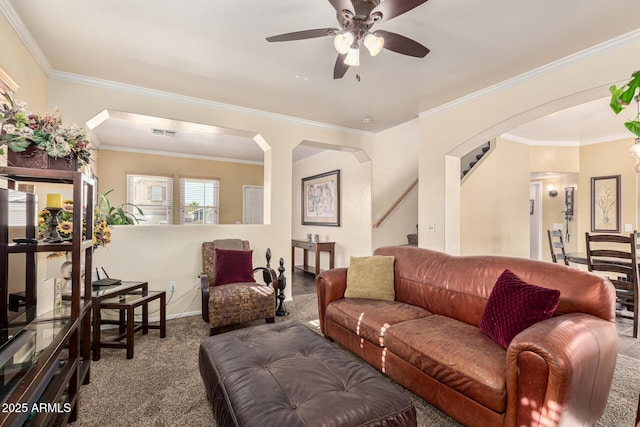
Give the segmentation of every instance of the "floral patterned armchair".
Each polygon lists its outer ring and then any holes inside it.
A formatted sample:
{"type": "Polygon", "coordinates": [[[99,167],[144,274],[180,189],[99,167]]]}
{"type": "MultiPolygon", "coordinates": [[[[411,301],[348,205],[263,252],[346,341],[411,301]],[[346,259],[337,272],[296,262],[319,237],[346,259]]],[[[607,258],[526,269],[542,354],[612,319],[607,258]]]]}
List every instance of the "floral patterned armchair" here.
{"type": "Polygon", "coordinates": [[[237,239],[221,239],[202,243],[202,272],[200,276],[202,295],[202,316],[204,321],[209,323],[211,336],[231,325],[240,324],[264,318],[268,324],[275,321],[276,298],[278,287],[277,275],[272,268],[260,267],[252,268],[251,263],[252,252],[248,241],[237,239]],[[257,283],[253,278],[253,273],[261,270],[265,285],[257,283]]]}

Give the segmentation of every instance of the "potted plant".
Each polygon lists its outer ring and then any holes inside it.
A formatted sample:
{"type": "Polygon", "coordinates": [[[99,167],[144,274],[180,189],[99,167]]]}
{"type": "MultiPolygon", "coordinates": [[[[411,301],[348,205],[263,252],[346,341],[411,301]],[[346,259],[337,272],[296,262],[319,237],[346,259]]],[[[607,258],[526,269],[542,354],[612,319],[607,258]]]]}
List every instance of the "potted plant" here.
{"type": "Polygon", "coordinates": [[[28,112],[25,103],[14,99],[9,92],[4,91],[0,100],[0,154],[4,154],[4,145],[8,150],[8,164],[15,166],[60,169],[75,170],[90,161],[90,143],[84,131],[75,125],[63,122],[60,112],[56,111],[52,114],[41,115],[28,112]]]}
{"type": "Polygon", "coordinates": [[[144,216],[143,212],[137,205],[130,203],[125,203],[118,207],[112,205],[107,197],[115,189],[111,189],[105,193],[99,195],[99,199],[97,207],[98,215],[102,219],[109,225],[131,225],[139,223],[140,219],[136,215],[144,216]]]}
{"type": "MultiPolygon", "coordinates": [[[[638,102],[640,87],[640,70],[633,72],[631,79],[623,85],[619,87],[612,85],[609,89],[611,94],[610,107],[617,115],[628,106],[634,100],[638,102]]],[[[635,138],[640,138],[640,113],[637,112],[635,118],[626,122],[625,123],[625,127],[637,137],[635,138]]]]}

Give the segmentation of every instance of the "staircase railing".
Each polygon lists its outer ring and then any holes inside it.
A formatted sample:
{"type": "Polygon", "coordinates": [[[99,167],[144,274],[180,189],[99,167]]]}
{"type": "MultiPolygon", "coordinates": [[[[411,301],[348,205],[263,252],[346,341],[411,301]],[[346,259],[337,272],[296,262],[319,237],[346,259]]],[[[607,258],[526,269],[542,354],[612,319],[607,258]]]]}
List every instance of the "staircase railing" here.
{"type": "Polygon", "coordinates": [[[395,209],[404,199],[409,193],[418,183],[418,179],[416,179],[402,194],[395,202],[380,218],[377,222],[373,224],[373,228],[378,228],[384,221],[395,209]]]}

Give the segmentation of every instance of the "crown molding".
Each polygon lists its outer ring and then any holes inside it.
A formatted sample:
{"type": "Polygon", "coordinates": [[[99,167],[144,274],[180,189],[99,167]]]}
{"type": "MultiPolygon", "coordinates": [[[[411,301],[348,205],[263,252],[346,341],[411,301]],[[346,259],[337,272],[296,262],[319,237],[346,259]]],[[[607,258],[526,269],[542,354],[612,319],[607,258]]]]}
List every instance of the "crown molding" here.
{"type": "Polygon", "coordinates": [[[320,122],[308,120],[286,115],[280,114],[203,99],[159,90],[146,88],[139,86],[62,71],[52,70],[48,78],[63,81],[90,86],[137,95],[213,109],[257,116],[265,118],[291,122],[298,124],[367,136],[374,136],[373,132],[338,126],[320,122]]]}
{"type": "Polygon", "coordinates": [[[506,89],[521,84],[570,65],[578,63],[592,57],[608,51],[617,49],[636,42],[640,41],[640,29],[639,29],[591,47],[516,76],[459,98],[430,109],[420,113],[418,117],[423,118],[440,113],[483,97],[506,89]]]}
{"type": "Polygon", "coordinates": [[[510,141],[519,143],[531,146],[576,147],[591,145],[595,144],[634,138],[634,136],[628,132],[624,133],[619,133],[601,137],[603,138],[579,140],[540,140],[523,137],[516,135],[507,132],[501,135],[501,137],[510,141]]]}
{"type": "Polygon", "coordinates": [[[141,149],[126,147],[106,145],[100,145],[96,148],[99,150],[124,152],[160,156],[185,158],[192,159],[217,161],[222,162],[264,166],[264,161],[239,160],[241,159],[208,156],[182,153],[178,152],[158,151],[157,150],[141,149]]]}
{"type": "Polygon", "coordinates": [[[47,76],[51,73],[52,67],[48,60],[34,39],[29,31],[11,5],[8,0],[0,0],[0,10],[23,43],[43,71],[47,76]]]}

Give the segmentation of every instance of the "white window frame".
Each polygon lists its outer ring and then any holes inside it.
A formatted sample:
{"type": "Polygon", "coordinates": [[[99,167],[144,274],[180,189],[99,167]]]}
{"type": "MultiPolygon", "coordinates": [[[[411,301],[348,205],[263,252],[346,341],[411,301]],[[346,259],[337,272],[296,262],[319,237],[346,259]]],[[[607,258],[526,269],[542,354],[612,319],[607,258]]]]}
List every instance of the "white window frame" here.
{"type": "Polygon", "coordinates": [[[141,220],[137,225],[164,225],[173,223],[173,177],[160,175],[131,174],[127,174],[127,203],[133,204],[139,207],[144,214],[141,218],[136,209],[124,207],[131,213],[141,220]]]}
{"type": "Polygon", "coordinates": [[[214,178],[200,178],[180,177],[180,224],[219,224],[220,218],[220,179],[214,178]],[[198,209],[194,210],[190,209],[191,203],[198,203],[198,209]],[[206,193],[210,190],[205,187],[210,185],[211,194],[206,193]],[[202,185],[201,189],[196,188],[200,185],[202,185]],[[191,192],[187,189],[191,186],[191,192]]]}

